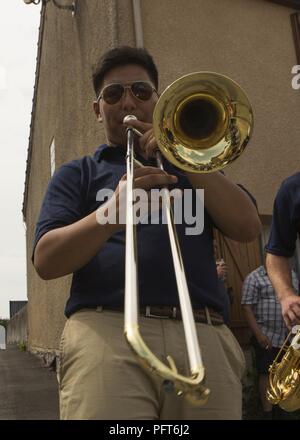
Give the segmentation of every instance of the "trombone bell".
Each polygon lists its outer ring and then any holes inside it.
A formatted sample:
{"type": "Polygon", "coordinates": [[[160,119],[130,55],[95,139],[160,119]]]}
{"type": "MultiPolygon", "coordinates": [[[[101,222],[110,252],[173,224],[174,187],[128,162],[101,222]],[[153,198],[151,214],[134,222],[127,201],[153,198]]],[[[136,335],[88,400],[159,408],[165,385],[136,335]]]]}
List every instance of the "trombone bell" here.
{"type": "Polygon", "coordinates": [[[186,147],[192,150],[205,149],[219,141],[222,137],[226,128],[228,117],[224,105],[213,96],[206,93],[196,93],[189,97],[183,98],[175,110],[174,115],[174,131],[177,139],[182,143],[187,143],[186,147]]]}
{"type": "Polygon", "coordinates": [[[223,75],[212,72],[196,72],[182,77],[171,84],[160,97],[154,109],[153,122],[154,133],[162,154],[175,166],[189,172],[212,172],[223,168],[235,160],[243,151],[249,140],[253,126],[253,112],[247,96],[237,83],[223,75]]]}

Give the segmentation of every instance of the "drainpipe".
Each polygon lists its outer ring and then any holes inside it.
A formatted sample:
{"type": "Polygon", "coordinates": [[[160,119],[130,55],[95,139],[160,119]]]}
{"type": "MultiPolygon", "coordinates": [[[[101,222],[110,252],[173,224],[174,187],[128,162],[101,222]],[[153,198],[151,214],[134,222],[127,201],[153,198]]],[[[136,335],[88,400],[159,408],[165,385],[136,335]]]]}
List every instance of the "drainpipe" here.
{"type": "Polygon", "coordinates": [[[117,6],[117,0],[114,0],[110,3],[112,3],[111,11],[111,15],[109,18],[111,22],[112,36],[112,47],[117,47],[118,45],[118,25],[117,6]]]}
{"type": "Polygon", "coordinates": [[[139,0],[132,0],[133,11],[134,17],[134,25],[136,42],[136,46],[138,47],[142,47],[144,46],[143,37],[143,31],[141,13],[141,1],[139,0]]]}

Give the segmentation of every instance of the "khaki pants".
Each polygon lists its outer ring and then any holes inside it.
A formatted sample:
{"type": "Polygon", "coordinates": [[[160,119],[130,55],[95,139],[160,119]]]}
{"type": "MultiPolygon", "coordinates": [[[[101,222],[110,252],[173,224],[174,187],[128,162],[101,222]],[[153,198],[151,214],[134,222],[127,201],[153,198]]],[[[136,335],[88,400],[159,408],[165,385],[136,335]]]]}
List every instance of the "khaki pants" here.
{"type": "MultiPolygon", "coordinates": [[[[84,309],[71,316],[66,323],[61,340],[61,350],[59,378],[60,382],[60,419],[139,420],[201,420],[242,419],[242,394],[241,379],[245,366],[244,356],[238,343],[226,325],[215,326],[201,323],[196,324],[200,347],[206,372],[206,385],[211,391],[208,403],[202,407],[195,407],[174,393],[163,390],[161,378],[150,375],[141,368],[136,357],[132,354],[123,334],[124,317],[122,313],[105,310],[101,311],[84,309]]],[[[140,317],[140,330],[145,341],[154,354],[166,363],[166,355],[172,355],[179,372],[189,375],[189,367],[182,322],[166,319],[140,317]]]]}

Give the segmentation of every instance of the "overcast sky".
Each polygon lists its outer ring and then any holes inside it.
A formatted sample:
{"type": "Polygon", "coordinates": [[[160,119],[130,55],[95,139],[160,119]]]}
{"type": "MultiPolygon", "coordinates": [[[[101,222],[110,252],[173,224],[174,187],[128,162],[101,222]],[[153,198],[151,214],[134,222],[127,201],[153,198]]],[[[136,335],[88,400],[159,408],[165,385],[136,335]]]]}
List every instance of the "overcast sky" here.
{"type": "Polygon", "coordinates": [[[0,187],[0,201],[1,205],[0,216],[0,317],[9,318],[9,300],[27,300],[26,266],[25,230],[22,217],[22,206],[29,133],[36,62],[38,34],[40,15],[40,5],[27,5],[21,0],[1,0],[2,10],[0,16],[0,132],[1,158],[0,187]]]}

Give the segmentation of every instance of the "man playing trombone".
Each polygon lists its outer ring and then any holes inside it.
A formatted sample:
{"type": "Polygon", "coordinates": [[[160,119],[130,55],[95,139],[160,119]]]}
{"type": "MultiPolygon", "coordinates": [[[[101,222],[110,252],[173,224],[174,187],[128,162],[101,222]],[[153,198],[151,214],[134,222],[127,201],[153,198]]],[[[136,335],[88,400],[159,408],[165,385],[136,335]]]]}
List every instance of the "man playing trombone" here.
{"type": "MultiPolygon", "coordinates": [[[[120,46],[105,53],[94,70],[93,81],[97,99],[93,105],[98,120],[103,125],[107,143],[100,146],[94,154],[64,165],[55,173],[46,192],[36,230],[33,259],[36,270],[43,279],[52,279],[73,273],[71,292],[64,311],[68,319],[61,340],[60,393],[61,419],[241,419],[242,401],[241,377],[244,369],[243,353],[231,332],[224,324],[222,314],[223,300],[218,292],[218,281],[214,257],[212,228],[217,226],[226,236],[239,241],[251,241],[260,233],[260,223],[256,208],[248,194],[218,171],[208,174],[196,174],[181,170],[164,160],[165,171],[156,167],[153,156],[157,143],[152,126],[152,115],[158,99],[158,73],[152,58],[146,50],[120,46]],[[196,328],[206,372],[206,385],[210,390],[209,400],[203,407],[196,406],[168,390],[168,384],[144,371],[123,338],[124,306],[125,225],[118,221],[123,215],[116,203],[116,223],[104,223],[103,219],[114,202],[120,200],[126,178],[126,153],[127,135],[124,117],[131,114],[138,119],[129,122],[142,136],[135,136],[135,156],[139,164],[134,171],[133,187],[147,191],[165,186],[187,190],[205,189],[204,229],[201,234],[190,236],[185,234],[185,224],[177,226],[178,239],[182,247],[184,264],[192,302],[196,328]],[[99,200],[99,190],[112,190],[114,195],[107,201],[99,200]]],[[[137,236],[140,302],[139,307],[141,329],[148,346],[161,359],[171,355],[180,371],[185,372],[188,368],[182,323],[169,240],[165,224],[144,224],[137,224],[137,236]]]]}

